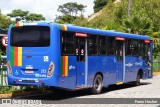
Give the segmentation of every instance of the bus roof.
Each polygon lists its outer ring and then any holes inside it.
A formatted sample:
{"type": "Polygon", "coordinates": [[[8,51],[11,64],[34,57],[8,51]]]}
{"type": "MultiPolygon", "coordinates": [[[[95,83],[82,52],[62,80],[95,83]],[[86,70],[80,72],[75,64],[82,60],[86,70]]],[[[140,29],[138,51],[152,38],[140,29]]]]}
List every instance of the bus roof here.
{"type": "MultiPolygon", "coordinates": [[[[100,35],[108,36],[119,37],[129,38],[138,39],[146,40],[150,40],[151,39],[147,36],[143,35],[134,34],[119,32],[112,30],[105,30],[90,28],[77,26],[69,24],[69,25],[67,24],[63,24],[67,27],[67,31],[72,31],[80,33],[86,33],[100,35]]],[[[57,26],[58,28],[62,25],[60,24],[52,23],[40,22],[38,23],[34,23],[34,25],[47,25],[45,24],[49,25],[48,24],[57,26]]],[[[27,25],[32,25],[32,22],[31,24],[29,23],[24,24],[27,25]]]]}
{"type": "Polygon", "coordinates": [[[94,34],[104,35],[105,37],[105,35],[108,36],[121,37],[128,38],[139,39],[146,40],[150,40],[150,38],[148,36],[135,34],[125,33],[113,31],[108,30],[104,30],[91,28],[82,27],[69,25],[65,25],[67,26],[67,31],[72,31],[85,33],[94,34]]]}

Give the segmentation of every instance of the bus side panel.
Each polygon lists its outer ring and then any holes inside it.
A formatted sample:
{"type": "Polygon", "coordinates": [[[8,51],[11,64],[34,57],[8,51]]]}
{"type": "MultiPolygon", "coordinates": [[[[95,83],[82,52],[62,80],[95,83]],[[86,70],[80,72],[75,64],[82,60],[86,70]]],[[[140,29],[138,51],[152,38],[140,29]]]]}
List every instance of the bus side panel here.
{"type": "Polygon", "coordinates": [[[149,75],[148,74],[148,67],[147,63],[148,65],[147,61],[143,60],[143,65],[142,69],[143,71],[143,75],[142,79],[148,79],[149,75]]]}
{"type": "Polygon", "coordinates": [[[125,64],[126,69],[125,82],[129,82],[134,81],[136,80],[137,74],[139,69],[143,69],[143,62],[142,58],[135,57],[131,56],[126,56],[125,60],[126,58],[126,66],[125,64]]]}
{"type": "Polygon", "coordinates": [[[59,86],[60,87],[70,89],[75,89],[76,85],[76,70],[77,72],[76,68],[77,70],[76,63],[76,56],[61,56],[61,60],[60,64],[61,62],[60,71],[59,86]],[[63,61],[62,63],[62,57],[68,57],[68,61],[65,60],[65,62],[63,61]]]}
{"type": "Polygon", "coordinates": [[[94,77],[97,72],[101,72],[103,75],[103,80],[104,86],[107,86],[111,84],[115,84],[116,82],[116,73],[115,60],[114,62],[115,57],[111,56],[89,56],[88,59],[88,85],[91,85],[91,87],[94,79],[94,77]]]}
{"type": "Polygon", "coordinates": [[[59,57],[61,52],[60,51],[60,47],[59,49],[60,45],[60,41],[59,34],[60,36],[59,30],[60,29],[55,26],[51,25],[50,24],[51,30],[51,42],[50,49],[52,50],[50,54],[49,52],[49,56],[51,57],[51,61],[53,61],[55,65],[55,67],[54,71],[53,76],[49,77],[52,79],[50,81],[49,79],[46,83],[50,86],[59,86],[58,80],[59,82],[59,77],[60,73],[59,72],[60,68],[59,65],[60,67],[59,61],[59,57]]]}

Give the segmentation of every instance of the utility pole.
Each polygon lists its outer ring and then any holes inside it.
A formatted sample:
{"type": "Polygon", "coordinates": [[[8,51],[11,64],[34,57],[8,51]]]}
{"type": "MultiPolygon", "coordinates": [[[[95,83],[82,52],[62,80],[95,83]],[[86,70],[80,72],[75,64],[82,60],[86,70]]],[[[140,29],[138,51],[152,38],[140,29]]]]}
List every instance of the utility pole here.
{"type": "Polygon", "coordinates": [[[128,17],[132,16],[131,15],[131,0],[128,0],[128,17]]]}

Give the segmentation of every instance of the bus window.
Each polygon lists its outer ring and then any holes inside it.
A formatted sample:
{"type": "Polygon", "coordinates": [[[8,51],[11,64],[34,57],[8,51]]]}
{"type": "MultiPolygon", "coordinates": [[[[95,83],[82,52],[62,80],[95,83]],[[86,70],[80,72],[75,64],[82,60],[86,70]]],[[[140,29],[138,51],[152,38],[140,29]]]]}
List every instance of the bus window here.
{"type": "Polygon", "coordinates": [[[107,42],[108,51],[108,55],[115,55],[115,51],[114,47],[115,41],[114,37],[108,37],[107,42]]]}
{"type": "Polygon", "coordinates": [[[94,35],[90,35],[89,38],[89,55],[97,55],[98,53],[98,36],[94,35]]]}
{"type": "Polygon", "coordinates": [[[145,58],[143,58],[147,61],[149,61],[149,57],[150,49],[150,44],[145,44],[145,55],[144,53],[145,57],[144,55],[145,58]]]}
{"type": "Polygon", "coordinates": [[[99,48],[99,55],[106,55],[107,53],[107,40],[106,42],[107,38],[108,37],[103,36],[99,36],[98,40],[99,48]]]}
{"type": "Polygon", "coordinates": [[[73,46],[75,45],[74,42],[74,33],[72,32],[61,32],[61,44],[62,42],[61,46],[62,44],[61,50],[62,48],[62,55],[74,55],[74,51],[75,47],[73,46]]]}
{"type": "Polygon", "coordinates": [[[145,56],[144,53],[145,53],[144,50],[145,52],[144,47],[145,44],[143,40],[139,40],[138,49],[139,47],[139,51],[138,54],[139,52],[139,57],[145,58],[143,57],[145,56]]]}
{"type": "Polygon", "coordinates": [[[126,48],[125,49],[126,53],[125,51],[127,57],[128,54],[129,55],[131,55],[131,51],[130,47],[131,43],[131,39],[126,39],[126,46],[125,44],[126,48]]]}
{"type": "Polygon", "coordinates": [[[47,26],[24,26],[20,27],[13,27],[11,30],[11,42],[10,40],[11,46],[20,47],[45,47],[50,46],[50,28],[47,26]]]}
{"type": "Polygon", "coordinates": [[[130,39],[126,39],[126,55],[138,56],[139,52],[138,51],[138,40],[130,39]]]}
{"type": "Polygon", "coordinates": [[[131,54],[134,56],[138,56],[138,40],[136,40],[132,39],[131,43],[130,47],[131,45],[130,50],[131,48],[131,54]]]}

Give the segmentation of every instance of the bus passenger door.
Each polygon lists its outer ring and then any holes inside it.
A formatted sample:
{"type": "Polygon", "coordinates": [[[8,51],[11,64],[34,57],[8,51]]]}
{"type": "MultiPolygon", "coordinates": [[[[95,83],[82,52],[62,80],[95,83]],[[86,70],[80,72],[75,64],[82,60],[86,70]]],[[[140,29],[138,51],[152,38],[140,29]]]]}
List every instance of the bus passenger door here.
{"type": "Polygon", "coordinates": [[[85,84],[85,74],[86,76],[85,72],[86,62],[86,57],[85,59],[87,52],[86,54],[86,50],[87,46],[86,48],[87,41],[86,37],[81,37],[77,36],[75,37],[76,45],[76,58],[77,56],[76,63],[76,69],[77,75],[76,73],[77,77],[76,79],[77,85],[78,86],[84,86],[85,84]]]}
{"type": "Polygon", "coordinates": [[[122,38],[116,37],[116,78],[117,84],[119,82],[123,82],[124,80],[123,81],[123,77],[124,73],[123,75],[124,72],[123,72],[125,68],[124,67],[124,38],[122,38]]]}
{"type": "Polygon", "coordinates": [[[152,78],[152,46],[151,48],[152,44],[152,41],[147,41],[146,39],[145,44],[146,42],[145,47],[145,57],[146,63],[148,70],[148,75],[146,74],[147,77],[152,78]]]}
{"type": "Polygon", "coordinates": [[[148,52],[148,58],[149,56],[148,60],[149,59],[148,66],[149,74],[148,72],[149,78],[152,78],[153,76],[153,64],[152,60],[153,62],[152,56],[153,46],[153,42],[151,40],[151,44],[150,42],[148,49],[149,47],[148,52]]]}

